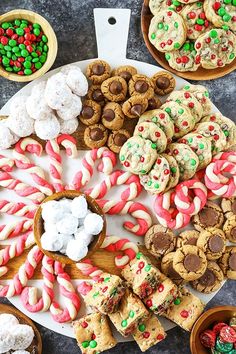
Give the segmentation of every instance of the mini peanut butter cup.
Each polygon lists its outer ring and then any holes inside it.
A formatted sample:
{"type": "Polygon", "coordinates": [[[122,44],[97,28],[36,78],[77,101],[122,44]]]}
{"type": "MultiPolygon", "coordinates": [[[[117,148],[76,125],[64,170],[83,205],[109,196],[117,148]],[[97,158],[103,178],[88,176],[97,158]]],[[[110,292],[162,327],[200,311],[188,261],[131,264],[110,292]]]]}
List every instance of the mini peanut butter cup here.
{"type": "Polygon", "coordinates": [[[184,267],[190,272],[195,272],[199,270],[201,264],[200,257],[198,255],[192,254],[188,254],[184,259],[184,267]]]}

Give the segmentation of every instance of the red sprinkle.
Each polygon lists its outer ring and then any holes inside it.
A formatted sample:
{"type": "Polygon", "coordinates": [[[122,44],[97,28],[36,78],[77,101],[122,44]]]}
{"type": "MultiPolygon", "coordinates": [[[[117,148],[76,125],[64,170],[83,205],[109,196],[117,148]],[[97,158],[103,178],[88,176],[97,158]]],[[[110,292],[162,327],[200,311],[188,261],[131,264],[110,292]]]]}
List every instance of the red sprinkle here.
{"type": "Polygon", "coordinates": [[[107,286],[103,288],[102,291],[104,293],[108,290],[108,286],[107,286]]]}
{"type": "Polygon", "coordinates": [[[214,130],[214,126],[210,125],[209,125],[208,129],[209,131],[213,131],[214,130]]]}
{"type": "Polygon", "coordinates": [[[211,41],[211,38],[209,37],[208,36],[205,40],[205,41],[208,45],[211,41]]]}
{"type": "Polygon", "coordinates": [[[214,60],[216,57],[215,53],[214,55],[213,53],[211,56],[211,60],[212,58],[214,60]]]}
{"type": "Polygon", "coordinates": [[[196,17],[196,13],[194,11],[190,11],[192,12],[188,13],[188,17],[191,19],[194,19],[196,17]]]}
{"type": "Polygon", "coordinates": [[[214,140],[217,140],[215,141],[219,140],[219,135],[215,134],[214,136],[214,140]]]}
{"type": "Polygon", "coordinates": [[[145,158],[144,160],[144,157],[141,156],[140,159],[141,162],[144,162],[145,158]]]}
{"type": "Polygon", "coordinates": [[[167,14],[168,16],[172,16],[172,12],[170,11],[168,11],[167,14]]]}
{"type": "Polygon", "coordinates": [[[156,338],[158,338],[156,339],[160,341],[164,339],[164,335],[162,334],[158,334],[156,338]]]}
{"type": "Polygon", "coordinates": [[[157,159],[157,164],[161,164],[161,159],[159,159],[161,158],[157,159]]]}
{"type": "Polygon", "coordinates": [[[189,58],[186,56],[182,56],[181,60],[183,64],[184,62],[185,64],[189,62],[189,58]]]}
{"type": "Polygon", "coordinates": [[[93,333],[91,337],[93,341],[94,340],[96,339],[96,335],[93,333]]]}
{"type": "Polygon", "coordinates": [[[184,126],[188,126],[188,122],[186,121],[185,121],[181,124],[184,126]]]}
{"type": "Polygon", "coordinates": [[[218,59],[217,64],[219,66],[223,66],[223,63],[221,59],[218,59]]]}
{"type": "Polygon", "coordinates": [[[167,42],[168,45],[172,45],[173,42],[170,38],[167,42]]]}
{"type": "Polygon", "coordinates": [[[190,93],[186,92],[184,94],[185,98],[187,98],[187,99],[191,97],[190,93]]]}
{"type": "Polygon", "coordinates": [[[139,269],[143,269],[145,265],[146,264],[142,261],[138,263],[138,265],[139,269]]]}
{"type": "Polygon", "coordinates": [[[165,43],[163,42],[160,43],[161,48],[164,48],[165,47],[165,43]]]}
{"type": "Polygon", "coordinates": [[[181,58],[177,58],[176,61],[179,65],[181,62],[181,58]]]}
{"type": "Polygon", "coordinates": [[[202,31],[203,27],[202,25],[196,24],[194,27],[196,31],[200,31],[198,32],[202,31]]]}
{"type": "Polygon", "coordinates": [[[194,104],[195,103],[191,102],[187,105],[191,108],[194,108],[194,104]]]}
{"type": "Polygon", "coordinates": [[[179,129],[176,125],[174,128],[175,133],[178,133],[179,131],[179,129]]]}
{"type": "Polygon", "coordinates": [[[205,21],[206,17],[204,12],[203,12],[199,14],[199,18],[202,19],[204,19],[205,21]]]}
{"type": "Polygon", "coordinates": [[[197,42],[195,46],[196,46],[197,49],[200,49],[201,47],[201,43],[199,42],[197,42]]]}

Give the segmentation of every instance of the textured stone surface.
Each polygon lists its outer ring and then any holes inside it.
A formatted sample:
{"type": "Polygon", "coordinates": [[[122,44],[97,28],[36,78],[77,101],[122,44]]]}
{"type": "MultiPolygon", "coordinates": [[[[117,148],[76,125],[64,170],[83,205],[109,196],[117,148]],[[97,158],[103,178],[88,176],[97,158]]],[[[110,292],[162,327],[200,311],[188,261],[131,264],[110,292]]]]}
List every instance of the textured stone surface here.
{"type": "MultiPolygon", "coordinates": [[[[62,1],[54,0],[0,0],[0,14],[18,8],[30,9],[39,13],[46,17],[55,29],[58,38],[59,46],[58,56],[53,68],[79,60],[97,57],[93,18],[93,7],[102,7],[131,8],[132,12],[131,25],[129,34],[128,51],[128,57],[130,58],[155,64],[155,62],[145,47],[142,37],[140,26],[140,15],[142,0],[136,0],[60,0],[62,1]]],[[[236,71],[218,80],[202,82],[209,88],[213,101],[225,116],[235,119],[236,110],[233,103],[235,98],[236,90],[235,82],[236,76],[236,71]]],[[[179,328],[175,328],[169,332],[166,340],[148,351],[149,354],[181,354],[179,353],[189,354],[189,334],[179,328]]],[[[44,349],[43,353],[48,354],[62,354],[67,353],[74,354],[80,352],[74,340],[57,334],[41,326],[38,326],[43,337],[44,349]]],[[[210,307],[222,304],[235,304],[233,293],[235,297],[235,283],[232,281],[228,281],[214,298],[207,306],[210,307]]],[[[22,84],[13,83],[0,78],[0,108],[4,105],[10,97],[22,87],[22,84]]],[[[106,353],[113,353],[138,354],[140,351],[135,343],[123,343],[106,353]]],[[[6,300],[0,298],[0,302],[5,302],[6,300]]]]}

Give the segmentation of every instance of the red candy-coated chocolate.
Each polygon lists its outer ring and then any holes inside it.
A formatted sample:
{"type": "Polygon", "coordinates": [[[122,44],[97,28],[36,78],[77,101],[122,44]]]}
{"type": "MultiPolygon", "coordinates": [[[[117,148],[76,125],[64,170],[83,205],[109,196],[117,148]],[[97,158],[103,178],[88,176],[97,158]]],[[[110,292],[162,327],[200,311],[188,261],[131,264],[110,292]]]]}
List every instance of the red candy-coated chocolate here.
{"type": "Polygon", "coordinates": [[[215,2],[213,5],[214,10],[216,11],[220,9],[221,5],[221,3],[219,2],[215,2]]]}
{"type": "Polygon", "coordinates": [[[164,113],[160,113],[159,115],[160,119],[164,119],[165,118],[165,114],[164,113]]]}
{"type": "Polygon", "coordinates": [[[235,343],[236,341],[236,331],[231,327],[227,325],[223,327],[220,331],[220,337],[221,341],[229,343],[235,343]]]}
{"type": "Polygon", "coordinates": [[[181,58],[177,58],[176,60],[177,64],[180,64],[181,62],[181,58]]]}
{"type": "Polygon", "coordinates": [[[200,341],[203,346],[207,348],[213,348],[215,346],[216,336],[215,332],[214,332],[211,330],[206,330],[200,334],[200,341]]]}
{"type": "Polygon", "coordinates": [[[160,132],[156,132],[155,135],[156,137],[160,137],[161,136],[160,132]]]}
{"type": "Polygon", "coordinates": [[[196,17],[196,13],[194,11],[190,11],[192,12],[188,13],[188,17],[191,19],[194,19],[196,17]]]}
{"type": "Polygon", "coordinates": [[[163,42],[160,43],[161,48],[164,48],[165,47],[165,43],[163,42]]]}
{"type": "Polygon", "coordinates": [[[227,324],[222,322],[219,323],[218,322],[215,326],[214,324],[213,331],[216,335],[218,335],[223,327],[227,326],[227,324]]]}
{"type": "Polygon", "coordinates": [[[161,292],[163,292],[164,288],[164,285],[162,284],[161,283],[158,287],[158,291],[161,292]]]}
{"type": "Polygon", "coordinates": [[[201,48],[201,43],[199,42],[197,43],[196,44],[196,48],[199,49],[201,48]]]}
{"type": "Polygon", "coordinates": [[[144,332],[143,335],[144,338],[146,339],[150,337],[150,332],[144,332]]]}
{"type": "Polygon", "coordinates": [[[168,45],[172,45],[173,42],[170,38],[167,42],[168,45]]]}
{"type": "Polygon", "coordinates": [[[153,304],[151,299],[149,300],[147,300],[146,303],[147,307],[150,307],[148,308],[152,307],[153,304]]]}
{"type": "Polygon", "coordinates": [[[205,21],[206,17],[204,12],[203,12],[199,14],[199,18],[202,19],[204,19],[205,21]]]}
{"type": "Polygon", "coordinates": [[[156,339],[160,341],[164,339],[164,335],[162,334],[158,334],[156,338],[158,338],[156,339]]]}
{"type": "Polygon", "coordinates": [[[189,62],[189,58],[186,56],[182,56],[181,60],[183,64],[184,63],[188,63],[189,62]]]}
{"type": "Polygon", "coordinates": [[[88,323],[85,321],[81,323],[81,325],[83,328],[87,328],[88,327],[88,323]]]}
{"type": "Polygon", "coordinates": [[[182,310],[180,313],[181,317],[186,318],[188,318],[189,314],[190,313],[186,310],[182,310]]]}
{"type": "Polygon", "coordinates": [[[137,128],[139,129],[138,130],[141,132],[145,129],[143,128],[145,127],[141,126],[137,128]]]}
{"type": "Polygon", "coordinates": [[[194,27],[196,31],[200,31],[198,32],[202,31],[203,27],[202,25],[196,24],[194,27]]]}

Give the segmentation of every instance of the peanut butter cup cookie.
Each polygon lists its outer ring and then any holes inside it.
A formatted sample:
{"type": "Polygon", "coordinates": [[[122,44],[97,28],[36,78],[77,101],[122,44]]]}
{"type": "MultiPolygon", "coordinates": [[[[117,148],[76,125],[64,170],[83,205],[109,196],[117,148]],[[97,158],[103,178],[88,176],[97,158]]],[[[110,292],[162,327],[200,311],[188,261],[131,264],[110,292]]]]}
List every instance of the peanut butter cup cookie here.
{"type": "Polygon", "coordinates": [[[127,140],[131,137],[130,133],[127,130],[123,129],[119,129],[121,130],[113,131],[111,132],[108,138],[108,142],[107,144],[108,146],[113,152],[118,153],[119,153],[121,148],[127,140]]]}
{"type": "Polygon", "coordinates": [[[130,96],[139,95],[140,95],[145,98],[150,99],[154,96],[154,85],[152,80],[145,75],[137,74],[135,75],[133,75],[129,82],[129,90],[130,96]]]}
{"type": "Polygon", "coordinates": [[[219,262],[219,264],[224,274],[228,279],[232,279],[236,280],[236,247],[234,246],[228,246],[227,248],[226,246],[226,250],[219,262]]]}
{"type": "Polygon", "coordinates": [[[103,94],[109,101],[118,102],[124,101],[127,93],[127,84],[125,80],[120,76],[114,76],[110,78],[109,78],[102,82],[101,86],[101,90],[103,94]]]}
{"type": "Polygon", "coordinates": [[[236,216],[234,215],[228,218],[224,224],[223,229],[223,230],[225,233],[226,237],[230,242],[235,243],[236,243],[236,216]]]}
{"type": "Polygon", "coordinates": [[[95,101],[89,100],[85,100],[87,101],[84,101],[81,112],[79,118],[82,123],[88,126],[91,125],[98,123],[99,119],[100,121],[101,113],[101,106],[97,103],[95,101]]]}
{"type": "Polygon", "coordinates": [[[210,201],[208,201],[204,207],[198,214],[193,217],[192,221],[195,228],[199,231],[204,231],[205,229],[212,228],[220,228],[223,224],[224,220],[224,216],[221,207],[216,204],[210,201]]]}
{"type": "Polygon", "coordinates": [[[88,147],[92,149],[101,147],[105,145],[108,138],[108,130],[101,124],[95,124],[91,126],[89,126],[87,127],[84,132],[84,139],[85,143],[88,147]]]}
{"type": "Polygon", "coordinates": [[[103,60],[95,60],[89,64],[86,71],[86,75],[88,79],[92,81],[92,83],[96,84],[100,84],[105,80],[110,77],[111,73],[110,65],[106,62],[103,60]]]}
{"type": "Polygon", "coordinates": [[[176,238],[174,234],[170,229],[158,224],[159,225],[154,225],[149,229],[145,235],[144,240],[145,245],[147,249],[148,249],[150,253],[159,258],[174,250],[176,242],[176,238]]]}
{"type": "Polygon", "coordinates": [[[146,110],[148,106],[148,99],[143,97],[140,95],[136,95],[131,97],[123,103],[122,108],[123,113],[129,118],[139,118],[146,110]]]}
{"type": "Polygon", "coordinates": [[[103,109],[102,116],[102,122],[105,127],[112,130],[118,130],[123,127],[124,121],[124,115],[122,111],[121,107],[118,103],[112,102],[108,102],[103,109]]]}
{"type": "Polygon", "coordinates": [[[165,255],[164,256],[161,261],[161,271],[176,284],[178,285],[182,285],[185,282],[183,278],[174,270],[173,265],[173,259],[175,252],[171,252],[165,255]]]}
{"type": "Polygon", "coordinates": [[[112,72],[112,76],[120,76],[128,82],[132,77],[132,76],[137,74],[137,69],[135,67],[128,65],[124,65],[126,66],[120,66],[117,68],[112,72]]]}
{"type": "Polygon", "coordinates": [[[198,291],[206,294],[217,291],[221,286],[224,278],[223,272],[217,263],[213,261],[209,261],[205,272],[200,278],[191,282],[191,286],[198,291]]]}
{"type": "Polygon", "coordinates": [[[196,246],[197,245],[197,241],[199,236],[199,232],[195,230],[187,230],[180,233],[177,238],[177,242],[176,244],[177,248],[183,247],[185,245],[192,245],[196,246]]]}
{"type": "Polygon", "coordinates": [[[226,218],[228,218],[232,216],[236,216],[236,199],[234,196],[233,198],[226,199],[228,198],[223,198],[221,202],[221,207],[226,218]]]}
{"type": "Polygon", "coordinates": [[[164,71],[160,71],[151,77],[154,84],[154,90],[157,95],[159,95],[163,96],[173,91],[176,85],[176,83],[175,79],[171,73],[164,71]]]}
{"type": "Polygon", "coordinates": [[[199,236],[197,242],[197,246],[203,250],[208,260],[215,260],[220,258],[224,252],[225,251],[226,243],[226,238],[224,233],[221,229],[213,228],[208,228],[208,230],[202,231],[199,236]]]}

